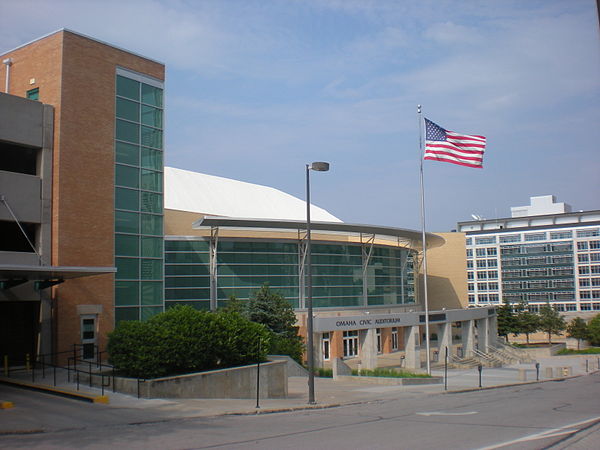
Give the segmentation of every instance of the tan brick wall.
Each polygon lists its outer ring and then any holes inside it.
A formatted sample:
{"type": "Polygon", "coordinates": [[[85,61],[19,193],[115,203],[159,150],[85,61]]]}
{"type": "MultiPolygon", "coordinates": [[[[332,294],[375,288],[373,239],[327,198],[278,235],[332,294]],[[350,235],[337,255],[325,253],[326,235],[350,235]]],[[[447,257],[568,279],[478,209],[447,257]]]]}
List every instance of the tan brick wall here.
{"type": "Polygon", "coordinates": [[[430,310],[453,309],[466,308],[468,304],[466,270],[466,256],[465,233],[451,232],[453,233],[435,233],[444,238],[446,242],[443,246],[431,249],[427,251],[428,267],[428,297],[430,310]]]}
{"type": "MultiPolygon", "coordinates": [[[[28,89],[40,87],[40,101],[55,106],[55,140],[53,160],[53,216],[52,265],[73,266],[114,266],[114,138],[115,116],[115,73],[117,65],[164,80],[164,66],[160,64],[66,31],[60,31],[3,56],[14,60],[11,70],[10,93],[24,96],[28,89]],[[36,85],[28,84],[31,77],[36,79],[36,85]]],[[[67,281],[54,289],[56,334],[55,350],[61,351],[80,341],[80,327],[77,305],[102,305],[102,313],[99,318],[100,348],[106,346],[106,333],[114,327],[114,275],[104,275],[67,281]]]]}

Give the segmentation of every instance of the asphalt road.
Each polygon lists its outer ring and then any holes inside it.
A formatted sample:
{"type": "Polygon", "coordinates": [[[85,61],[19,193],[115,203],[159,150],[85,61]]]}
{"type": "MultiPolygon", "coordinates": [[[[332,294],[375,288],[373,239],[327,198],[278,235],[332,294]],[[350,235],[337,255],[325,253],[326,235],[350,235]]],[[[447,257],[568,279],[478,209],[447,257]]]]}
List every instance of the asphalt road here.
{"type": "MultiPolygon", "coordinates": [[[[425,395],[396,395],[386,400],[334,408],[270,414],[185,418],[174,417],[172,412],[167,416],[159,409],[95,408],[69,400],[46,399],[42,396],[30,397],[36,403],[27,428],[32,434],[0,435],[0,448],[108,448],[181,449],[185,448],[272,449],[485,449],[500,448],[521,449],[570,448],[569,442],[578,443],[576,448],[598,448],[600,415],[600,372],[593,375],[563,381],[519,386],[464,393],[425,395]],[[44,421],[53,425],[39,426],[44,421]]],[[[6,411],[0,411],[0,422],[6,411]]],[[[19,401],[25,405],[25,397],[19,401]]]]}

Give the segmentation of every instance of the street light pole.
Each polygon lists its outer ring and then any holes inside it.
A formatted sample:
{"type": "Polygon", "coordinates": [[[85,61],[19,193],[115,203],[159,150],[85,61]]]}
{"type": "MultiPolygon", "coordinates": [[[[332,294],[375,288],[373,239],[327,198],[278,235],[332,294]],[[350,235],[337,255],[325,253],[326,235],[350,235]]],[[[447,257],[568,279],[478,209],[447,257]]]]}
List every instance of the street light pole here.
{"type": "Polygon", "coordinates": [[[307,231],[306,238],[306,253],[307,275],[306,283],[307,289],[306,297],[307,317],[307,341],[308,373],[308,383],[309,393],[308,404],[315,404],[314,379],[314,359],[313,324],[312,284],[311,246],[310,195],[310,170],[325,172],[329,170],[329,163],[325,162],[314,162],[311,164],[306,164],[306,205],[307,209],[306,216],[307,222],[306,227],[307,231]]]}

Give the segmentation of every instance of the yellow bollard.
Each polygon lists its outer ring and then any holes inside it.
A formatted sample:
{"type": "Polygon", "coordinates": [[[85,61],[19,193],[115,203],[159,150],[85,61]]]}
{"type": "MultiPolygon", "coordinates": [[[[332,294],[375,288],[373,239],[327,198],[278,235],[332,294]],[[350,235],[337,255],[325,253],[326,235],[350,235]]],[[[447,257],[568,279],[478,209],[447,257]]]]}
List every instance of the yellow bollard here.
{"type": "Polygon", "coordinates": [[[28,354],[26,354],[26,370],[30,370],[30,355],[28,354]]]}
{"type": "Polygon", "coordinates": [[[3,363],[4,371],[4,375],[8,377],[8,355],[4,355],[4,365],[3,363]]]}

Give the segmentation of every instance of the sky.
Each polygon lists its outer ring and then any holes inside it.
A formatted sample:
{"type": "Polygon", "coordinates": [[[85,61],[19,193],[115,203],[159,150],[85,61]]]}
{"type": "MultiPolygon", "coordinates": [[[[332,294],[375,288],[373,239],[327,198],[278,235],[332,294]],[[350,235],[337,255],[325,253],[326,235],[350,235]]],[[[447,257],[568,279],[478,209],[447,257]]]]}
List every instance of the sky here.
{"type": "Polygon", "coordinates": [[[311,174],[311,200],[347,223],[367,224],[420,229],[419,167],[420,163],[418,103],[423,106],[423,115],[448,130],[488,137],[483,170],[432,161],[424,162],[426,231],[449,231],[475,214],[488,219],[510,216],[510,207],[527,205],[531,196],[552,194],[577,210],[600,209],[600,43],[596,0],[255,0],[0,0],[0,53],[62,28],[71,29],[166,64],[166,165],[266,185],[305,199],[305,164],[317,160],[331,163],[331,171],[311,174]]]}

